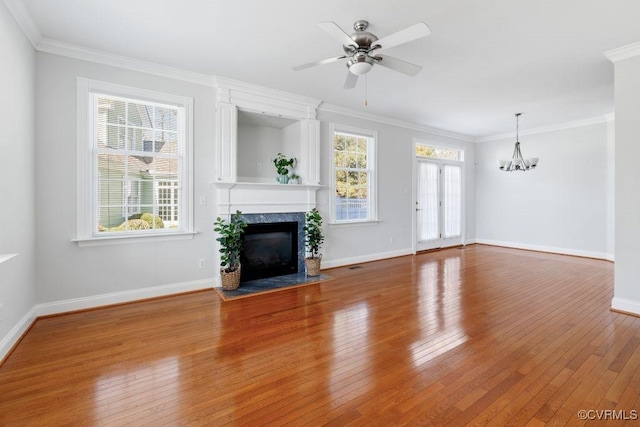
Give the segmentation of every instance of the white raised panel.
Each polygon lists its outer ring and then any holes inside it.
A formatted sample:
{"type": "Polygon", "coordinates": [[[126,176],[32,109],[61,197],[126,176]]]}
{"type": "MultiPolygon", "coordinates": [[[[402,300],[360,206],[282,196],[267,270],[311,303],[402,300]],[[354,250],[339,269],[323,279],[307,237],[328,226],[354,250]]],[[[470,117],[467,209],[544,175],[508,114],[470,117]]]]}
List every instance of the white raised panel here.
{"type": "Polygon", "coordinates": [[[301,153],[300,168],[302,178],[305,184],[316,185],[320,185],[320,121],[313,119],[300,120],[301,126],[301,144],[300,151],[301,153]]]}
{"type": "Polygon", "coordinates": [[[216,180],[221,181],[234,182],[237,178],[237,107],[232,104],[219,102],[216,109],[216,180]]]}

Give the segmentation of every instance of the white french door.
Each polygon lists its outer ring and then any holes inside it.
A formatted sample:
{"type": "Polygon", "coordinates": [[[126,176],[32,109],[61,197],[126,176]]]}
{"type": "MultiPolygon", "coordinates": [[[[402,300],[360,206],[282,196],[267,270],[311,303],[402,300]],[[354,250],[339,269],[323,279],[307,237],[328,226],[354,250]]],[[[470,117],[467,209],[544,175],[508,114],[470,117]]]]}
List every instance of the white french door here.
{"type": "Polygon", "coordinates": [[[416,251],[459,245],[462,244],[462,165],[455,163],[419,159],[417,163],[416,182],[416,204],[415,208],[416,240],[416,251]]]}

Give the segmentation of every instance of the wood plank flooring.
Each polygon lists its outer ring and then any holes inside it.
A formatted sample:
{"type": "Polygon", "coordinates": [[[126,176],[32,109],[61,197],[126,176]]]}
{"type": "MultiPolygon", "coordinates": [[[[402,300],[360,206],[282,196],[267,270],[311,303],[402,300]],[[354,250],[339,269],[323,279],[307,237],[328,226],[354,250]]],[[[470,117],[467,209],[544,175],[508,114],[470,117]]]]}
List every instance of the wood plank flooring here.
{"type": "Polygon", "coordinates": [[[369,263],[354,269],[344,267],[325,271],[335,279],[327,282],[223,303],[213,290],[38,320],[0,369],[0,425],[253,425],[450,425],[579,425],[626,424],[620,417],[634,418],[640,408],[640,318],[609,311],[613,290],[613,264],[603,261],[477,245],[369,263]],[[591,420],[580,420],[578,411],[586,409],[591,420]]]}

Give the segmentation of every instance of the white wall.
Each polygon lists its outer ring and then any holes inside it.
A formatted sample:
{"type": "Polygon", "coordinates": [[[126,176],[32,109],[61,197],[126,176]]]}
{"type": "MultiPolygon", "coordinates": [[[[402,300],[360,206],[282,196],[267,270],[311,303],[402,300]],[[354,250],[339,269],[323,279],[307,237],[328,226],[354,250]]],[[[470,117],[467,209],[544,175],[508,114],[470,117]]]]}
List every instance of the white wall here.
{"type": "Polygon", "coordinates": [[[640,55],[615,62],[615,134],[616,138],[615,157],[615,253],[616,254],[614,296],[611,306],[615,309],[640,314],[640,168],[638,164],[640,154],[640,55]]]}
{"type": "Polygon", "coordinates": [[[475,236],[474,224],[475,192],[473,173],[473,164],[475,157],[475,147],[473,143],[443,137],[376,121],[353,117],[320,110],[318,115],[321,125],[321,183],[326,186],[318,192],[319,210],[325,221],[325,232],[326,242],[324,249],[323,267],[348,264],[411,253],[414,240],[413,232],[414,210],[412,193],[414,187],[412,172],[414,157],[414,138],[456,146],[465,149],[466,161],[466,209],[467,237],[472,240],[475,236]],[[329,225],[330,216],[331,180],[331,165],[332,153],[331,136],[329,127],[331,123],[368,130],[377,131],[378,214],[379,222],[353,225],[329,225]]]}
{"type": "Polygon", "coordinates": [[[34,175],[34,109],[35,53],[31,45],[3,3],[0,1],[0,55],[3,64],[0,68],[0,120],[2,131],[0,135],[0,242],[0,255],[18,253],[18,256],[0,264],[0,303],[2,307],[0,326],[0,361],[4,357],[34,316],[31,312],[35,302],[36,287],[35,282],[35,232],[34,175]]]}
{"type": "Polygon", "coordinates": [[[540,162],[535,171],[505,173],[497,168],[497,159],[510,159],[513,151],[515,138],[479,143],[476,152],[478,163],[476,167],[476,219],[477,241],[481,242],[602,258],[611,258],[608,234],[608,205],[612,199],[609,195],[608,153],[611,149],[608,139],[607,125],[604,121],[600,123],[566,129],[520,136],[521,147],[524,157],[540,157],[540,162]]]}
{"type": "Polygon", "coordinates": [[[213,205],[213,154],[214,90],[209,87],[39,52],[37,56],[36,157],[36,205],[38,234],[37,265],[38,302],[48,311],[53,312],[142,297],[182,290],[211,286],[217,273],[217,254],[214,249],[213,223],[215,216],[213,205]],[[198,233],[193,240],[154,241],[93,247],[80,247],[72,241],[76,233],[76,80],[77,76],[194,98],[194,210],[195,229],[198,233]],[[206,258],[207,269],[198,269],[198,258],[206,258]],[[208,206],[200,206],[198,202],[203,195],[208,197],[208,206]],[[119,293],[114,298],[100,299],[99,295],[119,293]],[[57,306],[45,308],[49,302],[57,306]],[[154,287],[168,287],[159,291],[154,287]]]}

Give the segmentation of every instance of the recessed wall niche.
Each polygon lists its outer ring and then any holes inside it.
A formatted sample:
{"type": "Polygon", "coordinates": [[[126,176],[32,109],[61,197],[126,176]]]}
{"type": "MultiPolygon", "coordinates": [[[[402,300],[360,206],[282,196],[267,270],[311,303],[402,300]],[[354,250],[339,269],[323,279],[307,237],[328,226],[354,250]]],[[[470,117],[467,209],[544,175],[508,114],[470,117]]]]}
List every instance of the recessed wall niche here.
{"type": "Polygon", "coordinates": [[[271,161],[279,152],[298,159],[295,173],[301,177],[302,185],[316,186],[320,184],[319,141],[319,122],[316,118],[317,108],[322,100],[292,94],[220,78],[216,78],[216,82],[215,145],[215,175],[214,182],[224,187],[228,184],[247,183],[276,184],[274,170],[271,161]]]}
{"type": "MultiPolygon", "coordinates": [[[[275,183],[276,169],[271,160],[279,153],[283,153],[286,157],[300,159],[301,155],[300,148],[300,141],[301,127],[299,121],[287,118],[246,111],[238,109],[237,150],[237,166],[238,182],[256,182],[275,183]]],[[[293,172],[301,176],[297,163],[293,172]]]]}
{"type": "Polygon", "coordinates": [[[214,174],[212,183],[216,189],[216,203],[218,215],[225,216],[239,210],[246,214],[305,212],[316,207],[316,193],[320,187],[320,123],[315,116],[321,100],[216,77],[215,139],[214,174]],[[301,184],[280,184],[276,182],[276,171],[272,161],[279,152],[298,159],[294,172],[301,177],[301,184]]]}

